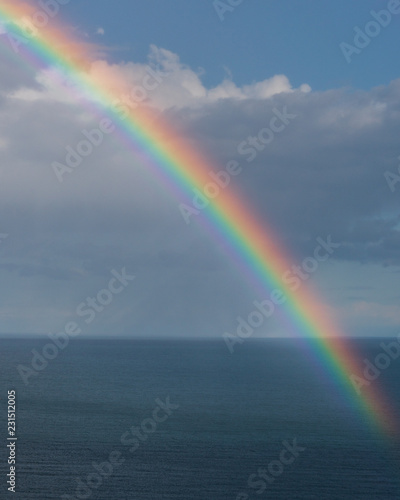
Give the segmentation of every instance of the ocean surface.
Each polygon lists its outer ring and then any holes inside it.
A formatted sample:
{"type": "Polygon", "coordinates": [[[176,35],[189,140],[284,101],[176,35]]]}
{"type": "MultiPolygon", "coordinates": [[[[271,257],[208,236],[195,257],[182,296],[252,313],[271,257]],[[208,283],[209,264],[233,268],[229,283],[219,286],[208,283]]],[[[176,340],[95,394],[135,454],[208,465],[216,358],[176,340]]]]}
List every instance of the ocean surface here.
{"type": "MultiPolygon", "coordinates": [[[[359,413],[356,392],[353,406],[343,395],[343,389],[327,378],[299,341],[287,339],[247,340],[230,355],[223,341],[93,340],[73,340],[45,366],[36,363],[37,370],[24,372],[26,385],[16,367],[31,368],[32,350],[42,351],[48,340],[5,340],[0,340],[0,416],[2,441],[0,450],[1,498],[29,499],[182,500],[312,499],[323,500],[377,500],[400,499],[399,443],[384,439],[377,429],[367,428],[365,415],[359,413]],[[16,494],[7,491],[7,393],[11,389],[17,393],[16,494]]],[[[393,410],[400,412],[400,358],[391,362],[374,382],[389,395],[393,410]]],[[[352,340],[365,357],[372,360],[381,352],[380,339],[352,340]]],[[[49,358],[57,354],[49,349],[49,358]]]]}

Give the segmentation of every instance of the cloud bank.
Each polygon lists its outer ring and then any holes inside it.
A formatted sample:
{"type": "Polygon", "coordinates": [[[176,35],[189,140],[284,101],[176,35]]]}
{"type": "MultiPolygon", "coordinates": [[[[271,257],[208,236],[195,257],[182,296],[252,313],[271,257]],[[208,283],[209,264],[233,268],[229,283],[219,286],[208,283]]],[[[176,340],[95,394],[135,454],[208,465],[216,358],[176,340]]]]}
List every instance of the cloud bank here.
{"type": "MultiPolygon", "coordinates": [[[[149,170],[139,151],[133,155],[113,133],[72,173],[59,183],[51,163],[65,159],[67,145],[74,146],[83,138],[82,131],[98,126],[99,120],[75,96],[53,81],[54,69],[32,75],[0,63],[0,149],[3,160],[0,166],[0,231],[11,235],[3,246],[0,274],[8,287],[0,313],[7,331],[44,331],[56,328],[61,318],[72,317],[76,304],[99,288],[111,269],[125,266],[137,276],[138,285],[109,310],[95,328],[111,334],[114,328],[128,334],[220,335],[256,296],[215,241],[210,240],[195,217],[187,226],[178,209],[179,202],[149,170]]],[[[397,172],[399,149],[398,133],[400,122],[400,79],[366,92],[355,89],[337,89],[314,93],[306,83],[295,89],[285,75],[270,76],[262,81],[238,87],[230,77],[209,90],[202,82],[202,73],[185,65],[170,51],[152,45],[147,63],[94,61],[88,71],[124,99],[136,100],[137,105],[153,107],[165,116],[188,141],[210,158],[210,170],[233,159],[241,165],[241,173],[234,180],[234,187],[248,198],[259,217],[267,219],[296,260],[311,254],[317,237],[329,235],[342,245],[332,257],[338,265],[362,266],[378,266],[396,271],[400,263],[399,211],[400,191],[391,192],[383,174],[388,171],[397,172]],[[293,116],[281,131],[268,132],[276,112],[293,116]]],[[[391,326],[399,323],[395,289],[384,298],[361,296],[336,306],[343,318],[361,318],[371,314],[391,326]]],[[[264,335],[278,327],[266,324],[264,335]]]]}

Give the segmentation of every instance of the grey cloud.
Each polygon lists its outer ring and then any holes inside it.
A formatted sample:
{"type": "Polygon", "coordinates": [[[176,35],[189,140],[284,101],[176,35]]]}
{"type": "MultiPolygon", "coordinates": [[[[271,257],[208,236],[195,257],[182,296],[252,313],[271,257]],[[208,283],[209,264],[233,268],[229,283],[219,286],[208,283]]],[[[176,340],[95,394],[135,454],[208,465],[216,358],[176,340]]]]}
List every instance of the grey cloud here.
{"type": "MultiPolygon", "coordinates": [[[[0,137],[6,144],[1,147],[0,231],[11,234],[2,251],[1,274],[7,284],[13,275],[21,283],[10,294],[10,300],[20,295],[27,278],[31,284],[47,282],[37,289],[38,300],[65,304],[69,315],[86,294],[94,293],[107,278],[110,269],[126,266],[137,278],[135,285],[120,301],[122,331],[163,332],[167,321],[169,333],[218,334],[234,322],[236,315],[244,314],[254,298],[254,291],[244,286],[242,277],[217,242],[209,238],[195,218],[189,226],[185,224],[178,209],[179,201],[149,171],[139,155],[134,155],[115,137],[110,137],[60,185],[51,168],[51,162],[63,160],[66,145],[79,142],[82,129],[96,126],[98,118],[88,120],[78,107],[50,100],[32,102],[14,99],[0,100],[0,137]]],[[[220,169],[231,159],[237,159],[244,170],[232,183],[274,228],[297,260],[310,254],[315,246],[315,238],[329,234],[343,246],[334,253],[333,259],[393,266],[400,264],[399,212],[400,192],[391,193],[383,176],[385,169],[396,169],[399,154],[400,106],[400,81],[365,92],[343,89],[317,93],[290,92],[263,99],[222,99],[199,106],[167,110],[165,116],[210,159],[210,169],[220,169]],[[285,108],[298,116],[250,163],[238,151],[238,144],[268,125],[274,109],[285,108]]],[[[55,328],[60,310],[55,306],[51,321],[55,328]]],[[[31,328],[40,331],[44,326],[39,319],[31,328]]]]}
{"type": "Polygon", "coordinates": [[[386,169],[395,170],[399,153],[400,107],[400,81],[395,81],[387,87],[381,87],[368,92],[363,92],[340,89],[322,93],[301,93],[281,94],[264,101],[239,101],[229,100],[210,105],[202,111],[181,110],[176,115],[176,120],[182,120],[187,133],[200,138],[210,156],[218,157],[221,166],[230,159],[238,159],[244,171],[234,182],[276,229],[281,238],[289,244],[295,254],[302,255],[309,253],[317,236],[330,234],[344,245],[333,258],[393,264],[400,264],[400,248],[398,244],[398,218],[400,199],[399,193],[391,193],[383,175],[386,169]],[[249,136],[255,136],[263,127],[267,127],[274,107],[281,109],[286,105],[288,111],[297,115],[296,119],[261,152],[254,161],[249,162],[237,150],[238,145],[249,136]]]}

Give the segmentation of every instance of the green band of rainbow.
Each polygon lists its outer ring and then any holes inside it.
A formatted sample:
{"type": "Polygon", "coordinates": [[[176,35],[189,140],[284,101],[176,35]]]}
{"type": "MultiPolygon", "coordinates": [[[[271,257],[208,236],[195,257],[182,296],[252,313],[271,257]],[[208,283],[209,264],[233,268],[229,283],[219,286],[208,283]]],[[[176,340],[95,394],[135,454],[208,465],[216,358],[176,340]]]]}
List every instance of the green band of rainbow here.
{"type": "MultiPolygon", "coordinates": [[[[276,288],[281,289],[287,299],[283,307],[286,315],[299,333],[304,337],[313,355],[313,361],[319,364],[341,390],[348,403],[356,407],[363,423],[381,431],[386,436],[399,436],[399,428],[391,406],[385,399],[376,382],[364,388],[361,395],[357,395],[350,378],[352,374],[361,374],[361,360],[354,355],[342,332],[335,327],[324,308],[305,286],[296,292],[281,279],[292,264],[269,227],[258,222],[251,209],[232,188],[221,191],[211,202],[202,215],[214,237],[222,242],[242,268],[267,291],[276,288]]],[[[83,95],[91,96],[101,110],[105,111],[117,126],[119,131],[135,146],[139,145],[156,166],[158,174],[186,197],[190,196],[194,188],[201,190],[210,180],[209,173],[213,166],[172,130],[171,126],[144,106],[133,110],[114,106],[119,96],[103,82],[93,81],[86,70],[92,62],[90,47],[72,37],[66,28],[56,25],[55,19],[50,19],[49,26],[45,26],[27,39],[29,43],[20,43],[14,38],[14,43],[21,57],[36,68],[55,66],[76,83],[83,95]]],[[[9,28],[9,34],[3,37],[6,43],[12,43],[10,37],[22,37],[27,34],[21,26],[21,20],[29,18],[34,12],[32,6],[16,0],[0,0],[0,21],[9,28]]]]}

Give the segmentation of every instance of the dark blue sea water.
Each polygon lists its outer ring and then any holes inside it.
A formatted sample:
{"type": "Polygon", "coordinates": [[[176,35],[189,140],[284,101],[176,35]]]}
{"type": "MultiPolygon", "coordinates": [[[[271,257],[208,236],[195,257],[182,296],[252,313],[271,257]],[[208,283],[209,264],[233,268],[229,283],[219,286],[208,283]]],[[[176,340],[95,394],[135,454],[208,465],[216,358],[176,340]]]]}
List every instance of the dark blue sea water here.
{"type": "MultiPolygon", "coordinates": [[[[38,374],[30,377],[26,386],[17,371],[17,365],[30,366],[33,348],[41,351],[47,340],[1,340],[1,378],[0,393],[1,450],[0,454],[1,498],[34,499],[43,500],[61,498],[123,500],[171,499],[192,500],[300,499],[371,500],[400,499],[399,451],[395,442],[385,443],[378,433],[366,429],[362,417],[350,407],[331,382],[323,377],[307,354],[292,340],[268,340],[262,341],[248,340],[231,355],[222,341],[170,341],[74,340],[38,374]],[[6,412],[7,390],[17,391],[17,493],[7,493],[6,412]]],[[[400,411],[400,358],[393,361],[374,383],[389,393],[394,406],[400,411]]],[[[353,341],[372,360],[381,350],[378,339],[353,341]]]]}

